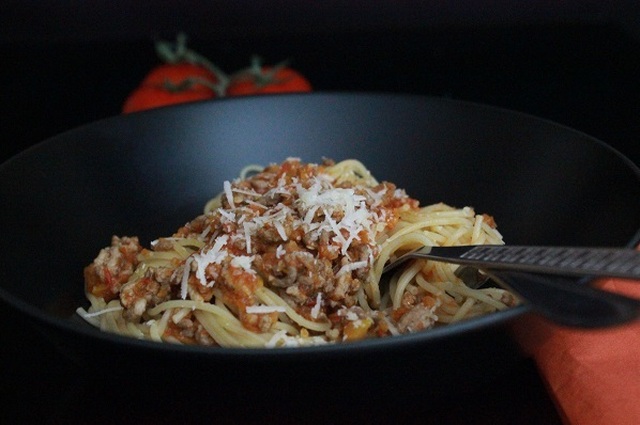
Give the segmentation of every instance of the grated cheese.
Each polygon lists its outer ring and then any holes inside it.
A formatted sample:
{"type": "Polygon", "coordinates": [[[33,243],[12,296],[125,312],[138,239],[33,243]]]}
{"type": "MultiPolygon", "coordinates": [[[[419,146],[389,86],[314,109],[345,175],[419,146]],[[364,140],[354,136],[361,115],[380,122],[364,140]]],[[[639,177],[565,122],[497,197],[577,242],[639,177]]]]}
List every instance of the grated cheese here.
{"type": "Polygon", "coordinates": [[[274,220],[273,223],[279,235],[282,239],[283,241],[287,241],[288,239],[285,229],[281,222],[278,220],[274,220]]]}
{"type": "Polygon", "coordinates": [[[255,256],[235,256],[231,261],[231,265],[235,267],[241,268],[250,273],[255,274],[256,272],[251,268],[253,260],[254,260],[255,256]]]}
{"type": "Polygon", "coordinates": [[[181,281],[181,297],[182,299],[186,299],[187,294],[188,282],[189,274],[193,257],[189,257],[185,262],[181,281]]]}
{"type": "Polygon", "coordinates": [[[243,224],[244,234],[246,245],[246,250],[247,254],[251,254],[252,250],[251,241],[251,231],[250,227],[251,227],[250,223],[244,222],[243,224]]]}
{"type": "Polygon", "coordinates": [[[367,267],[369,263],[368,261],[357,261],[359,262],[355,262],[346,264],[340,268],[336,275],[338,277],[342,275],[353,271],[359,269],[367,267]]]}
{"type": "Polygon", "coordinates": [[[219,209],[217,210],[220,214],[223,217],[227,220],[231,222],[234,222],[235,220],[235,215],[231,212],[221,208],[217,208],[219,209]]]}
{"type": "Polygon", "coordinates": [[[266,314],[275,312],[282,313],[286,312],[286,307],[281,306],[256,305],[258,306],[246,306],[245,312],[251,314],[266,314]]]}
{"type": "Polygon", "coordinates": [[[254,191],[250,191],[236,188],[232,188],[232,192],[233,192],[246,195],[249,196],[255,197],[259,197],[262,196],[258,193],[254,191]]]}
{"type": "Polygon", "coordinates": [[[223,188],[229,204],[230,204],[231,208],[235,208],[235,204],[233,199],[233,195],[231,187],[231,183],[228,181],[224,181],[223,186],[223,188]]]}
{"type": "Polygon", "coordinates": [[[244,202],[249,205],[254,206],[261,209],[268,209],[268,207],[255,201],[249,200],[245,200],[244,202]]]}
{"type": "Polygon", "coordinates": [[[319,315],[323,302],[322,297],[322,293],[318,292],[316,297],[316,301],[314,306],[311,311],[311,317],[315,319],[317,319],[319,315]]]}
{"type": "Polygon", "coordinates": [[[201,240],[202,239],[205,239],[209,234],[211,231],[212,230],[210,225],[206,227],[200,235],[201,240]]]}
{"type": "MultiPolygon", "coordinates": [[[[324,231],[329,231],[334,235],[332,240],[339,245],[342,256],[346,254],[352,242],[360,239],[359,233],[363,231],[374,237],[374,224],[376,216],[367,208],[366,197],[357,193],[351,188],[334,188],[325,176],[314,179],[312,183],[307,189],[299,183],[295,185],[298,195],[298,202],[303,212],[303,223],[307,225],[309,230],[315,239],[324,231]],[[324,220],[318,224],[313,222],[318,210],[322,211],[324,215],[324,220]],[[338,222],[334,217],[342,217],[338,222]]],[[[384,191],[377,192],[369,191],[368,194],[375,194],[375,198],[381,201],[384,191]]]]}
{"type": "Polygon", "coordinates": [[[207,285],[207,282],[205,274],[206,267],[210,264],[221,264],[224,259],[229,255],[226,249],[223,249],[225,244],[228,242],[229,236],[227,235],[223,235],[216,238],[214,245],[210,250],[205,253],[201,251],[192,255],[190,258],[197,264],[196,276],[202,285],[207,285]]]}
{"type": "Polygon", "coordinates": [[[344,317],[348,320],[350,321],[354,321],[359,320],[358,314],[348,308],[343,306],[337,313],[339,317],[344,317]]]}
{"type": "Polygon", "coordinates": [[[303,220],[306,224],[310,225],[311,224],[316,213],[320,207],[320,205],[315,205],[308,209],[305,215],[303,220]]]}

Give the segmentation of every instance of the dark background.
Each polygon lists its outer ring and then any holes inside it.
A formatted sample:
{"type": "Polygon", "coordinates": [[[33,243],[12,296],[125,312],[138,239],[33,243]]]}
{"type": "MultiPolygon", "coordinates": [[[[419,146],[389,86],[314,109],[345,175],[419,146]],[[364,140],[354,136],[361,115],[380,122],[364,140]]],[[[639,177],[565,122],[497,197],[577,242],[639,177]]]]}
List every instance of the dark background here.
{"type": "MultiPolygon", "coordinates": [[[[55,1],[0,1],[0,161],[4,160],[39,141],[85,123],[118,114],[124,99],[157,61],[153,48],[154,39],[173,39],[180,30],[190,35],[190,45],[228,72],[247,65],[252,54],[259,54],[270,64],[288,58],[320,91],[381,91],[443,96],[510,108],[546,118],[594,135],[640,164],[640,7],[636,1],[428,1],[250,1],[207,2],[55,1]]],[[[22,338],[9,340],[7,329],[22,327],[21,319],[3,307],[0,328],[2,399],[12,405],[0,418],[10,418],[14,411],[35,422],[62,422],[85,417],[82,407],[74,417],[76,398],[86,398],[85,389],[75,376],[74,366],[41,341],[39,335],[27,332],[22,338]]],[[[430,417],[440,423],[560,424],[560,415],[550,399],[532,361],[524,361],[521,367],[498,380],[496,386],[486,393],[464,398],[465,409],[457,402],[446,403],[430,417]]],[[[137,422],[169,423],[156,417],[137,422]]]]}
{"type": "Polygon", "coordinates": [[[173,39],[179,30],[188,33],[191,45],[228,72],[247,65],[252,54],[259,54],[270,64],[287,58],[310,79],[317,91],[389,91],[451,97],[495,105],[534,114],[586,132],[618,148],[637,163],[640,159],[637,137],[640,132],[640,6],[635,0],[593,1],[428,1],[407,0],[400,2],[377,0],[340,2],[328,0],[308,1],[166,1],[134,2],[117,0],[94,2],[88,1],[0,1],[0,133],[4,158],[54,134],[97,119],[117,114],[125,97],[157,61],[153,48],[154,39],[173,39]]]}

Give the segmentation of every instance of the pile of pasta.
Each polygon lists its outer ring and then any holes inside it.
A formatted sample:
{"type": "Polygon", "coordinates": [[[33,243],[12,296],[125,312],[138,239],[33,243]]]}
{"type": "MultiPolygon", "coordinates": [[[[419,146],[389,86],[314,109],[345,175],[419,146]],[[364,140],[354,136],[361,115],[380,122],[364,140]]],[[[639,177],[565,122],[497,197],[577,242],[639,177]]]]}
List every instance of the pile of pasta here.
{"type": "Polygon", "coordinates": [[[234,181],[225,181],[218,195],[205,204],[204,212],[171,235],[153,241],[148,249],[141,247],[136,237],[114,237],[85,270],[85,287],[90,306],[76,310],[86,321],[102,330],[161,342],[229,347],[297,347],[393,336],[421,331],[509,308],[518,301],[505,289],[490,287],[472,290],[455,273],[457,265],[425,260],[410,260],[388,278],[381,275],[384,265],[407,252],[422,246],[504,244],[491,215],[476,214],[472,207],[456,208],[443,203],[423,206],[391,182],[378,182],[361,162],[352,159],[336,163],[327,159],[319,164],[305,163],[294,157],[282,162],[263,167],[248,166],[234,181]]]}

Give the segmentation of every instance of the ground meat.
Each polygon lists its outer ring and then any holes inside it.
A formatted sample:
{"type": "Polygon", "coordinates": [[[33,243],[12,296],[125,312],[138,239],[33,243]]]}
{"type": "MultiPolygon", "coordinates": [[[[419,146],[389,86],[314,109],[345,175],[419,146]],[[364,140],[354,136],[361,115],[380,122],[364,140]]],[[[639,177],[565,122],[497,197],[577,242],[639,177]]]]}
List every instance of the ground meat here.
{"type": "MultiPolygon", "coordinates": [[[[254,178],[247,181],[246,186],[250,187],[259,194],[263,194],[272,188],[272,180],[278,176],[274,172],[266,172],[266,171],[261,173],[254,178]]],[[[276,202],[271,205],[274,205],[278,202],[276,202]]]]}
{"type": "Polygon", "coordinates": [[[153,268],[149,270],[149,276],[153,279],[162,284],[172,285],[176,285],[178,282],[178,273],[176,273],[176,270],[169,268],[153,268]]]}
{"type": "Polygon", "coordinates": [[[177,231],[174,235],[174,237],[197,238],[207,227],[209,225],[207,215],[200,215],[193,220],[186,224],[177,231]]]}
{"type": "Polygon", "coordinates": [[[268,224],[263,227],[257,230],[255,237],[260,242],[264,244],[272,244],[285,242],[282,237],[276,228],[273,224],[268,224]]]}
{"type": "Polygon", "coordinates": [[[170,298],[170,292],[169,285],[160,283],[148,277],[147,277],[127,283],[123,286],[120,293],[120,297],[121,303],[125,309],[124,316],[130,320],[136,320],[140,318],[146,310],[170,298]]]}
{"type": "Polygon", "coordinates": [[[137,256],[142,250],[137,237],[123,237],[113,236],[109,247],[103,248],[93,262],[85,268],[84,273],[86,290],[95,296],[104,298],[106,302],[117,297],[123,285],[132,275],[138,263],[137,256]]]}
{"type": "Polygon", "coordinates": [[[335,276],[332,263],[325,259],[316,258],[313,254],[302,248],[294,242],[290,242],[285,249],[286,253],[279,258],[274,255],[265,255],[256,257],[254,264],[269,286],[276,288],[284,288],[287,294],[291,296],[297,304],[304,304],[318,292],[331,293],[335,288],[335,276]]]}
{"type": "Polygon", "coordinates": [[[154,242],[156,243],[153,246],[153,247],[155,251],[169,251],[173,249],[174,245],[174,241],[168,238],[161,238],[154,242]]]}
{"type": "MultiPolygon", "coordinates": [[[[328,317],[337,310],[357,306],[357,295],[366,282],[377,251],[376,239],[380,232],[395,225],[400,207],[416,208],[418,203],[388,183],[379,184],[336,181],[320,166],[291,159],[279,164],[270,165],[263,171],[243,180],[225,182],[219,206],[187,223],[176,231],[171,238],[161,238],[154,242],[152,249],[165,255],[159,267],[151,255],[143,277],[126,283],[137,264],[137,256],[142,251],[136,238],[114,238],[111,248],[106,248],[86,272],[88,287],[97,290],[111,298],[119,295],[128,320],[145,320],[145,311],[166,300],[180,298],[206,302],[222,301],[248,330],[266,333],[279,320],[276,312],[247,313],[247,307],[263,304],[257,291],[264,286],[282,298],[299,314],[311,320],[328,317]],[[194,246],[175,248],[173,238],[194,239],[194,246]],[[179,252],[178,256],[166,261],[167,253],[179,252]]],[[[169,326],[171,336],[181,341],[210,345],[214,342],[193,316],[169,326]]],[[[361,317],[354,321],[341,318],[336,322],[339,330],[330,334],[332,339],[342,334],[343,326],[349,327],[348,338],[356,339],[365,335],[374,324],[372,317],[361,317]]]]}
{"type": "Polygon", "coordinates": [[[427,307],[422,304],[417,304],[401,317],[397,324],[398,330],[403,333],[419,331],[433,327],[433,326],[438,317],[434,313],[432,308],[427,307]]]}
{"type": "Polygon", "coordinates": [[[216,345],[215,341],[211,338],[210,334],[199,324],[198,323],[197,329],[194,335],[195,339],[199,345],[209,346],[216,345]]]}

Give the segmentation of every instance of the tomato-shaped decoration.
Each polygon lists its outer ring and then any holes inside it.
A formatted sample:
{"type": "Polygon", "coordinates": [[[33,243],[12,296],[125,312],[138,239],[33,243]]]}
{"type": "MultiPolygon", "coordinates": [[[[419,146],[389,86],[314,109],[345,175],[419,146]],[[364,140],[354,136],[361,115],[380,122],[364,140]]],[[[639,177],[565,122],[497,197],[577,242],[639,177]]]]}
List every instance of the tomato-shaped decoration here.
{"type": "Polygon", "coordinates": [[[178,63],[176,64],[164,64],[156,67],[147,74],[141,83],[128,97],[123,105],[122,112],[127,113],[187,102],[209,99],[216,96],[215,86],[218,82],[216,76],[206,68],[188,63],[178,63]]]}

